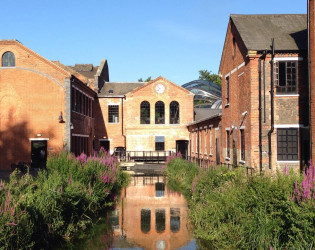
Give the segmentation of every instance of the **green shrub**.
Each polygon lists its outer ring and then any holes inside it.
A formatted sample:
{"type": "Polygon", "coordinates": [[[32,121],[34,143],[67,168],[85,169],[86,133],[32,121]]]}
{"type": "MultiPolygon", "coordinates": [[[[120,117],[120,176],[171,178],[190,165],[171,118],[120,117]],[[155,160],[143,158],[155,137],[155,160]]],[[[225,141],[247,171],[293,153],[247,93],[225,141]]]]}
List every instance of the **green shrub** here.
{"type": "Polygon", "coordinates": [[[247,176],[245,170],[241,168],[230,171],[226,167],[212,168],[206,170],[198,170],[198,166],[187,168],[189,164],[181,159],[174,159],[167,164],[165,172],[168,180],[169,187],[185,193],[189,209],[189,218],[194,229],[194,234],[201,249],[264,249],[275,248],[284,249],[314,248],[315,244],[315,192],[315,170],[304,177],[296,174],[285,171],[272,176],[256,175],[252,177],[247,176]],[[195,176],[192,181],[192,175],[195,176]]]}
{"type": "Polygon", "coordinates": [[[64,242],[71,242],[83,236],[84,231],[90,227],[104,210],[115,204],[118,195],[122,187],[127,185],[130,177],[121,171],[115,159],[109,155],[103,153],[99,156],[87,157],[83,153],[79,157],[63,152],[57,155],[53,155],[48,158],[47,165],[47,170],[40,171],[36,179],[27,173],[19,178],[16,172],[12,174],[8,183],[0,182],[0,249],[14,249],[45,248],[54,244],[60,244],[64,242]]]}

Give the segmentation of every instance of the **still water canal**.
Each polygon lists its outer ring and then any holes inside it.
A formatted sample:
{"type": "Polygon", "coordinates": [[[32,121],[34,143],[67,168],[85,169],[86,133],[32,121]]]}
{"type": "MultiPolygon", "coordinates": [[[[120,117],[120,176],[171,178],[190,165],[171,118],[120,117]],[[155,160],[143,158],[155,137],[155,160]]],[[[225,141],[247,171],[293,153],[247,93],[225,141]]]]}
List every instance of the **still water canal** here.
{"type": "Polygon", "coordinates": [[[111,211],[106,221],[97,226],[97,233],[90,239],[80,246],[81,249],[159,249],[196,249],[196,242],[191,236],[188,229],[187,218],[187,205],[183,195],[168,189],[165,183],[164,177],[160,175],[134,175],[129,186],[122,191],[120,201],[115,210],[111,211]]]}

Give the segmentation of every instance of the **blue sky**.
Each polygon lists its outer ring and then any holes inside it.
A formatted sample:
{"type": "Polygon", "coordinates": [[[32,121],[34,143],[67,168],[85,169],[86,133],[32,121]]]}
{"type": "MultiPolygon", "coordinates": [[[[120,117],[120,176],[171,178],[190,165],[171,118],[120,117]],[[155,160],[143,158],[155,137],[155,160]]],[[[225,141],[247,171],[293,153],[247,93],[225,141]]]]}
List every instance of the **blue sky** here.
{"type": "Polygon", "coordinates": [[[98,66],[101,59],[108,59],[110,81],[137,81],[140,77],[145,78],[149,76],[156,77],[161,75],[180,85],[198,78],[198,71],[203,68],[217,73],[219,65],[229,17],[230,14],[275,14],[306,13],[307,5],[307,0],[151,0],[75,0],[13,0],[1,0],[1,34],[0,39],[16,39],[39,54],[50,60],[57,60],[66,65],[73,65],[77,63],[92,63],[98,66]]]}

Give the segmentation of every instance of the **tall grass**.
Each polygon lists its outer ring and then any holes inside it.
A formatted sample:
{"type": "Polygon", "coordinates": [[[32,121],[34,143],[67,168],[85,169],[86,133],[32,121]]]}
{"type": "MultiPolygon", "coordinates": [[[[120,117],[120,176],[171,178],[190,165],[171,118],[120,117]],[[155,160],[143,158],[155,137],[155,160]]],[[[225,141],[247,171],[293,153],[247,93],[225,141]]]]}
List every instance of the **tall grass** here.
{"type": "Polygon", "coordinates": [[[128,184],[129,176],[121,171],[116,160],[105,152],[100,152],[98,156],[88,157],[82,153],[78,158],[67,152],[61,152],[60,154],[49,156],[47,163],[47,170],[40,171],[37,177],[32,177],[29,173],[19,178],[16,172],[11,175],[8,183],[0,182],[0,249],[14,249],[47,248],[53,244],[57,244],[65,242],[72,242],[77,239],[83,237],[84,231],[90,227],[106,209],[115,204],[120,189],[128,184]]]}
{"type": "Polygon", "coordinates": [[[242,168],[230,171],[225,167],[213,168],[206,171],[202,170],[196,171],[197,166],[192,167],[186,162],[181,159],[174,159],[167,164],[165,173],[170,187],[174,188],[178,191],[183,191],[189,205],[189,217],[194,229],[194,234],[201,249],[270,249],[283,249],[315,248],[315,214],[314,179],[315,169],[312,165],[303,176],[286,170],[272,177],[268,176],[258,176],[248,177],[242,168]],[[178,175],[183,179],[176,181],[178,175]]]}

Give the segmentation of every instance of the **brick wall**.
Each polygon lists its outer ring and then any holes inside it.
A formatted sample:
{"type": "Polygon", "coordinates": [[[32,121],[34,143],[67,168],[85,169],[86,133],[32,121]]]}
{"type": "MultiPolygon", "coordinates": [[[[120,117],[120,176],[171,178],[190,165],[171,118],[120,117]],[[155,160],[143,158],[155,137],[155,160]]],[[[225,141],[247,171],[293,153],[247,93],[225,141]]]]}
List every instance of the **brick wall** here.
{"type": "Polygon", "coordinates": [[[88,147],[92,152],[92,139],[94,136],[94,120],[90,117],[85,116],[71,111],[71,85],[75,85],[81,91],[88,94],[93,97],[95,92],[78,79],[71,75],[70,71],[67,71],[67,67],[57,62],[52,62],[42,57],[20,43],[14,40],[1,40],[0,45],[0,142],[0,170],[5,169],[10,169],[10,164],[20,161],[31,162],[31,143],[30,139],[43,140],[48,139],[47,146],[48,154],[58,152],[65,146],[70,150],[71,134],[89,135],[89,143],[88,147]],[[8,51],[12,52],[15,57],[15,67],[2,67],[2,60],[3,54],[8,51]],[[58,121],[61,114],[63,118],[62,122],[58,121]],[[74,129],[70,130],[70,124],[74,129]]]}
{"type": "Polygon", "coordinates": [[[0,65],[2,65],[2,55],[7,51],[13,52],[15,56],[16,67],[10,68],[0,67],[0,169],[9,169],[11,163],[16,163],[21,160],[26,162],[30,162],[30,157],[31,143],[29,138],[49,138],[48,145],[48,152],[56,152],[62,148],[64,143],[64,133],[65,123],[59,123],[58,119],[61,111],[65,115],[65,93],[64,84],[65,78],[69,76],[67,73],[22,45],[15,41],[0,41],[0,65]]]}
{"type": "Polygon", "coordinates": [[[155,136],[165,136],[165,150],[176,150],[176,140],[189,140],[189,133],[186,127],[187,124],[193,121],[193,94],[190,92],[167,80],[161,77],[159,77],[140,88],[127,94],[124,103],[124,133],[126,136],[126,140],[127,150],[155,150],[155,136]],[[142,101],[148,101],[150,104],[150,124],[140,124],[140,105],[142,101]],[[155,103],[158,101],[162,101],[165,105],[165,124],[155,124],[155,103]],[[179,103],[180,115],[179,114],[180,124],[170,124],[170,110],[169,106],[172,101],[176,101],[179,103]],[[163,84],[165,87],[165,92],[158,94],[155,89],[157,84],[163,84]]]}
{"type": "Polygon", "coordinates": [[[253,166],[254,162],[252,158],[252,154],[257,152],[253,140],[257,140],[254,135],[256,133],[255,128],[257,128],[252,125],[253,119],[259,116],[255,107],[257,95],[254,97],[253,92],[257,89],[258,85],[256,84],[248,84],[252,79],[257,78],[258,70],[254,70],[253,65],[257,62],[254,62],[247,57],[247,51],[233,23],[230,22],[227,33],[224,49],[221,60],[220,73],[222,76],[222,127],[221,131],[222,135],[222,154],[221,159],[227,163],[245,164],[249,166],[253,166]],[[245,135],[245,163],[241,162],[240,157],[241,148],[240,135],[240,128],[244,129],[245,135]],[[230,137],[230,158],[227,157],[227,138],[226,131],[229,131],[230,137]],[[229,101],[227,101],[227,81],[229,81],[229,101]],[[233,154],[233,141],[235,141],[235,146],[236,154],[233,154]],[[233,159],[233,155],[237,157],[237,159],[233,159]]]}
{"type": "MultiPolygon", "coordinates": [[[[230,21],[223,50],[220,68],[220,73],[222,76],[222,98],[223,102],[222,119],[222,157],[227,163],[231,163],[235,162],[243,164],[240,160],[240,128],[244,129],[245,133],[245,165],[254,167],[259,170],[260,157],[259,146],[259,80],[261,85],[262,153],[262,159],[263,169],[269,170],[269,161],[268,132],[271,128],[271,108],[270,99],[271,67],[270,63],[272,55],[268,54],[264,60],[258,51],[248,52],[243,43],[232,21],[230,21]],[[226,131],[230,131],[230,145],[231,155],[230,160],[226,158],[227,145],[226,136],[226,131]],[[237,160],[233,159],[233,140],[235,141],[237,160]],[[227,101],[227,81],[229,81],[229,101],[227,101]],[[247,111],[246,115],[243,114],[247,111]]],[[[296,95],[284,96],[277,95],[276,90],[276,83],[274,74],[274,116],[275,126],[290,125],[286,127],[297,127],[299,135],[299,159],[303,165],[307,153],[305,149],[308,143],[307,138],[307,132],[305,128],[308,124],[308,103],[306,55],[302,50],[300,53],[290,53],[276,54],[276,58],[281,57],[296,60],[299,58],[298,65],[298,92],[296,95]]],[[[284,165],[296,168],[300,167],[300,162],[282,163],[277,161],[277,128],[275,128],[271,136],[272,146],[272,162],[273,170],[284,167],[284,165]]]]}
{"type": "MultiPolygon", "coordinates": [[[[204,159],[214,162],[217,160],[216,155],[218,149],[220,153],[222,149],[222,138],[220,130],[221,126],[221,117],[219,114],[218,116],[203,121],[197,122],[187,126],[190,133],[190,138],[189,136],[190,144],[190,156],[195,158],[204,159]],[[219,148],[216,147],[216,140],[218,141],[219,148]]],[[[220,158],[218,161],[221,162],[224,160],[221,157],[222,154],[219,154],[220,158]]]]}

